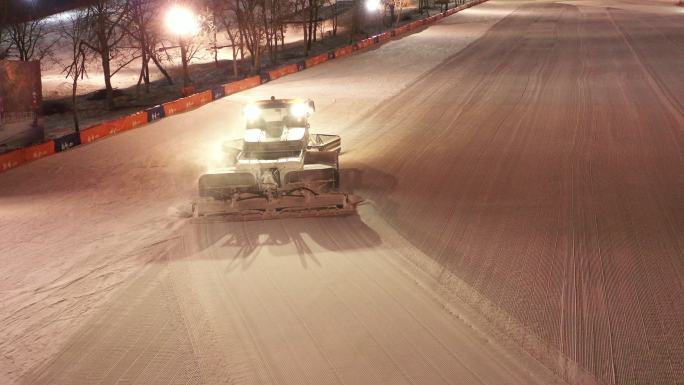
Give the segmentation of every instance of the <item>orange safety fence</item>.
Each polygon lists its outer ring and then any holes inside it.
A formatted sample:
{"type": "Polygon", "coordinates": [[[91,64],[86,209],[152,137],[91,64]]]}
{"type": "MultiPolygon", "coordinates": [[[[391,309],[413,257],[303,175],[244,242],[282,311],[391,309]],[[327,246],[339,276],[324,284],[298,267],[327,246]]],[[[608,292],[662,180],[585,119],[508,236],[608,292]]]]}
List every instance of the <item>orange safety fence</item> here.
{"type": "Polygon", "coordinates": [[[190,110],[198,107],[202,105],[201,101],[202,99],[200,95],[201,94],[193,94],[183,99],[182,99],[185,103],[185,111],[190,110]]]}
{"type": "Polygon", "coordinates": [[[0,171],[4,171],[16,167],[21,164],[25,161],[24,157],[24,153],[22,149],[11,151],[6,153],[0,154],[0,171]]]}
{"type": "Polygon", "coordinates": [[[109,135],[110,134],[111,124],[103,123],[104,124],[97,125],[86,129],[80,132],[80,136],[81,144],[87,144],[92,142],[96,140],[109,135]]]}
{"type": "Polygon", "coordinates": [[[321,64],[327,61],[328,61],[328,55],[327,53],[323,53],[316,56],[311,57],[305,60],[305,64],[306,68],[309,68],[319,64],[321,64]]]}
{"type": "Polygon", "coordinates": [[[390,39],[391,37],[391,32],[386,32],[377,36],[380,42],[382,42],[390,39]]]}
{"type": "Polygon", "coordinates": [[[337,49],[334,51],[335,55],[335,58],[337,58],[349,55],[350,54],[353,52],[353,46],[349,45],[337,49]]]}
{"type": "Polygon", "coordinates": [[[246,78],[242,80],[230,83],[224,85],[224,89],[225,95],[229,95],[251,88],[255,87],[261,84],[261,80],[260,76],[254,76],[252,77],[246,78]]]}
{"type": "Polygon", "coordinates": [[[177,114],[186,110],[186,102],[183,98],[162,104],[164,111],[164,116],[167,117],[177,114]]]}
{"type": "Polygon", "coordinates": [[[442,17],[441,13],[436,15],[432,16],[426,19],[428,23],[433,23],[441,19],[442,17]]]}
{"type": "Polygon", "coordinates": [[[132,129],[137,127],[148,123],[148,116],[146,112],[142,111],[129,115],[125,117],[125,118],[127,122],[127,128],[125,129],[132,129]]]}
{"type": "Polygon", "coordinates": [[[368,38],[357,42],[356,44],[359,50],[370,46],[374,44],[374,42],[372,38],[368,38]]]}
{"type": "Polygon", "coordinates": [[[410,29],[410,25],[408,24],[397,28],[394,30],[397,35],[405,33],[409,31],[410,29]]]}
{"type": "Polygon", "coordinates": [[[195,95],[198,95],[198,103],[201,105],[207,104],[213,100],[213,93],[210,89],[206,91],[202,92],[195,95]]]}
{"type": "Polygon", "coordinates": [[[286,65],[278,68],[274,70],[268,71],[270,80],[274,80],[283,76],[294,73],[298,72],[298,68],[296,63],[294,64],[286,65]]]}
{"type": "Polygon", "coordinates": [[[24,160],[27,162],[41,158],[55,153],[55,146],[54,141],[50,140],[41,144],[31,146],[23,149],[24,155],[24,160]]]}
{"type": "Polygon", "coordinates": [[[133,114],[109,121],[104,122],[100,124],[86,129],[80,132],[81,144],[87,144],[106,136],[113,135],[120,132],[126,131],[147,123],[147,114],[144,112],[138,112],[133,114]]]}
{"type": "Polygon", "coordinates": [[[173,101],[165,103],[162,106],[166,117],[195,108],[201,105],[201,102],[203,93],[198,94],[194,94],[190,96],[173,101]]]}
{"type": "Polygon", "coordinates": [[[411,30],[413,30],[421,28],[423,25],[422,21],[420,20],[416,21],[415,21],[409,24],[411,30]]]}
{"type": "Polygon", "coordinates": [[[119,132],[130,130],[136,127],[147,123],[147,114],[144,112],[138,112],[133,114],[129,115],[116,119],[110,121],[104,122],[100,125],[106,126],[108,129],[107,135],[111,135],[115,134],[119,132]]]}

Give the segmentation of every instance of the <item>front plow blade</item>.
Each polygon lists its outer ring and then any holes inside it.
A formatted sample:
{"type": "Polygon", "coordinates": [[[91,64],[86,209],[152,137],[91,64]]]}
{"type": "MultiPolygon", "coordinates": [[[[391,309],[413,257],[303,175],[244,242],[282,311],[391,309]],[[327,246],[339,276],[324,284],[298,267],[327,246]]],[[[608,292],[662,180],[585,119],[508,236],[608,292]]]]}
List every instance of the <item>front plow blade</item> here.
{"type": "Polygon", "coordinates": [[[299,196],[289,195],[269,200],[265,197],[259,196],[237,200],[206,200],[195,202],[193,206],[193,222],[213,222],[263,220],[289,218],[336,216],[353,215],[356,211],[356,207],[362,200],[359,196],[336,193],[324,193],[312,196],[299,196]]]}

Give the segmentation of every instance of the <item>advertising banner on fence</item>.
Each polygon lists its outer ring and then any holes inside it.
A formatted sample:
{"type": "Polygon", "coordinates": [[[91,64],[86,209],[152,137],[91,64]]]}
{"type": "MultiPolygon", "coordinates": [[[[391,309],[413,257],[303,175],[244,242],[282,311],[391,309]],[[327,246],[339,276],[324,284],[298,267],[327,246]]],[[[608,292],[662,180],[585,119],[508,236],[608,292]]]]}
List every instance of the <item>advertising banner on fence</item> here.
{"type": "Polygon", "coordinates": [[[40,62],[36,61],[26,62],[1,60],[0,65],[0,153],[43,141],[43,128],[41,115],[42,97],[40,62]]]}

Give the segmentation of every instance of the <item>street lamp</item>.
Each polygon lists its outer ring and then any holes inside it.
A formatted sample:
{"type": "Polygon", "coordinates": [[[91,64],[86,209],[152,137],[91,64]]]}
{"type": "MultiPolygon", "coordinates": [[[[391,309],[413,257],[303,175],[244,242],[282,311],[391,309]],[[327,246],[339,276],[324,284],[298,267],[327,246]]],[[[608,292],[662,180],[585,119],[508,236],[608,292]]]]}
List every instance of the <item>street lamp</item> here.
{"type": "Polygon", "coordinates": [[[193,36],[199,32],[200,28],[197,17],[191,9],[178,5],[173,5],[167,12],[165,19],[167,28],[170,32],[178,37],[181,53],[181,57],[183,69],[184,83],[186,87],[191,84],[188,68],[187,45],[186,39],[193,36]]]}
{"type": "Polygon", "coordinates": [[[366,10],[369,12],[374,12],[379,10],[381,6],[381,1],[379,0],[366,0],[365,3],[366,10]]]}
{"type": "MultiPolygon", "coordinates": [[[[371,23],[376,25],[377,28],[378,20],[377,22],[378,17],[382,17],[380,12],[383,7],[383,3],[382,0],[365,0],[365,7],[366,11],[370,14],[371,19],[371,23]]],[[[371,28],[374,29],[376,28],[371,28]]]]}

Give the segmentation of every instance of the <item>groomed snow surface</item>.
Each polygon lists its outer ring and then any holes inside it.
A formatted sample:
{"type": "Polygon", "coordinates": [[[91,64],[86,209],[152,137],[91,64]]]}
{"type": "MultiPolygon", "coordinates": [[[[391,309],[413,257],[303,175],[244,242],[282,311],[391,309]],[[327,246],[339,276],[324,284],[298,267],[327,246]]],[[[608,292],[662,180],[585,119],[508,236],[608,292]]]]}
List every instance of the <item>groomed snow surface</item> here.
{"type": "Polygon", "coordinates": [[[491,1],[373,50],[340,59],[129,132],[19,167],[0,175],[0,383],[59,384],[149,383],[550,384],[557,383],[682,384],[684,375],[684,12],[665,2],[575,1],[491,1]],[[345,187],[368,199],[357,217],[192,225],[183,215],[196,195],[196,179],[210,164],[222,140],[241,136],[240,107],[247,100],[270,97],[312,97],[317,105],[312,131],[343,135],[342,167],[345,187]]]}

